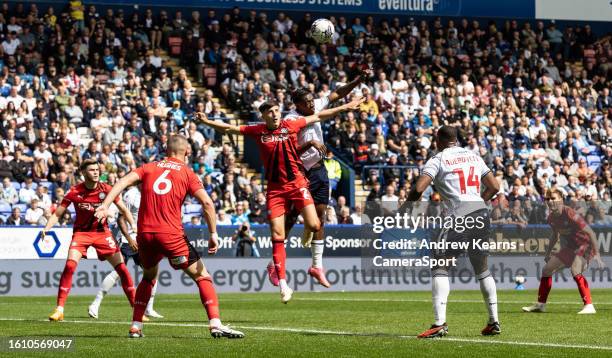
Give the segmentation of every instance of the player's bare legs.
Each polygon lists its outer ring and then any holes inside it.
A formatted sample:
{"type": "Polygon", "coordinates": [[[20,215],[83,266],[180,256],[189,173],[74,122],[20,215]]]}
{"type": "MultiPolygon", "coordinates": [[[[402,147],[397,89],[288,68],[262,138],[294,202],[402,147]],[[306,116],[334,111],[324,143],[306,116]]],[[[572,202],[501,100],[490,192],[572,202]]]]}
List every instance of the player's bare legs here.
{"type": "Polygon", "coordinates": [[[270,219],[271,232],[272,238],[273,252],[272,257],[274,265],[273,270],[274,275],[271,275],[271,281],[275,276],[278,280],[278,284],[280,288],[281,298],[281,302],[286,303],[291,299],[293,291],[288,285],[286,279],[286,261],[285,238],[286,233],[285,230],[285,216],[282,215],[277,217],[270,219]]]}
{"type": "Polygon", "coordinates": [[[522,310],[526,312],[545,312],[545,305],[550,291],[552,287],[552,275],[557,271],[565,267],[565,264],[556,256],[552,256],[545,265],[542,270],[539,287],[538,294],[538,302],[531,306],[523,307],[522,310]]]}
{"type": "Polygon", "coordinates": [[[304,238],[312,237],[312,242],[303,242],[305,247],[311,246],[312,264],[307,273],[323,286],[327,288],[331,286],[325,276],[325,272],[323,268],[322,259],[324,248],[324,231],[323,229],[324,217],[327,205],[323,204],[319,204],[314,207],[315,211],[314,214],[311,209],[312,205],[305,207],[302,211],[302,215],[305,221],[304,238]]]}
{"type": "Polygon", "coordinates": [[[64,306],[71,288],[73,275],[76,270],[78,263],[82,257],[82,253],[77,250],[71,249],[69,251],[65,266],[60,279],[57,298],[57,305],[54,311],[49,317],[49,321],[62,321],[64,318],[64,306]]]}
{"type": "Polygon", "coordinates": [[[496,285],[495,280],[488,268],[488,263],[487,256],[483,254],[471,254],[469,257],[475,273],[480,285],[480,289],[488,311],[489,317],[487,326],[481,331],[482,335],[496,335],[501,333],[501,329],[499,324],[496,285]]]}
{"type": "Polygon", "coordinates": [[[135,289],[133,281],[131,276],[125,264],[122,256],[120,252],[115,253],[104,258],[112,265],[121,280],[121,284],[124,292],[129,301],[131,306],[134,306],[135,294],[135,289]]]}
{"type": "Polygon", "coordinates": [[[136,290],[135,299],[133,307],[133,318],[131,327],[129,333],[129,338],[138,338],[143,337],[142,330],[144,313],[151,296],[153,287],[155,283],[158,271],[158,264],[148,268],[143,268],[143,277],[136,290]]]}

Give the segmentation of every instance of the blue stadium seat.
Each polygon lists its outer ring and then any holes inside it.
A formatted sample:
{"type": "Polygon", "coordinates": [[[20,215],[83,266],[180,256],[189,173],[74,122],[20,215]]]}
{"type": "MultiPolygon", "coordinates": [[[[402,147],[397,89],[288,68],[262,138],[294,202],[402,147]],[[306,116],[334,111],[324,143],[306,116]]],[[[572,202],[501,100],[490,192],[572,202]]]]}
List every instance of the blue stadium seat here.
{"type": "Polygon", "coordinates": [[[25,213],[25,210],[26,212],[28,206],[25,204],[14,204],[13,207],[14,208],[16,207],[20,209],[21,213],[25,213]]]}
{"type": "Polygon", "coordinates": [[[12,210],[12,208],[10,204],[0,203],[0,213],[6,213],[10,214],[12,210]]]}
{"type": "Polygon", "coordinates": [[[586,158],[588,166],[593,170],[596,171],[599,167],[601,164],[601,159],[599,156],[595,155],[588,155],[586,158]]]}
{"type": "Polygon", "coordinates": [[[183,223],[189,223],[191,222],[191,218],[195,215],[186,214],[184,215],[183,216],[183,223]]]}
{"type": "Polygon", "coordinates": [[[201,205],[197,204],[188,204],[187,206],[186,204],[185,211],[183,211],[187,214],[199,213],[203,210],[202,209],[201,205]]]}
{"type": "Polygon", "coordinates": [[[9,216],[4,215],[0,215],[0,221],[1,219],[3,223],[7,223],[6,222],[9,216]]]}
{"type": "Polygon", "coordinates": [[[53,183],[52,182],[44,181],[46,182],[41,182],[40,185],[47,188],[47,189],[51,190],[51,188],[53,185],[53,183]]]}
{"type": "Polygon", "coordinates": [[[21,183],[17,182],[11,182],[11,185],[18,191],[19,191],[21,187],[21,183]]]}

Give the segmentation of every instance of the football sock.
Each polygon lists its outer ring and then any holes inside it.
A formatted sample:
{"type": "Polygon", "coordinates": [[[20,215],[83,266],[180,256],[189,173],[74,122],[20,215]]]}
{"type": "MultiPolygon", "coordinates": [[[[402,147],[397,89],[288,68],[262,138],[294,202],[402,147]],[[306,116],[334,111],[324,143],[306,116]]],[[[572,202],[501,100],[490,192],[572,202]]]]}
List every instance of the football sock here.
{"type": "Polygon", "coordinates": [[[121,284],[124,291],[132,307],[134,305],[135,297],[135,288],[130,274],[125,263],[122,262],[115,267],[115,270],[121,279],[121,284]]]}
{"type": "Polygon", "coordinates": [[[150,299],[147,305],[146,310],[145,312],[149,312],[153,310],[154,301],[157,288],[158,284],[158,282],[156,281],[152,289],[152,291],[150,299]]]}
{"type": "Polygon", "coordinates": [[[64,306],[66,300],[68,295],[71,288],[73,275],[75,271],[78,264],[75,260],[68,259],[65,264],[63,272],[60,279],[57,300],[57,306],[62,307],[64,306]]]}
{"type": "Polygon", "coordinates": [[[547,299],[547,298],[552,287],[552,277],[541,277],[540,283],[538,291],[538,302],[541,303],[546,303],[547,299]]]}
{"type": "Polygon", "coordinates": [[[311,245],[312,263],[312,267],[318,268],[322,267],[322,259],[324,248],[324,240],[313,240],[311,245]]]}
{"type": "Polygon", "coordinates": [[[589,287],[588,282],[585,277],[581,274],[579,274],[573,277],[578,287],[578,289],[584,304],[592,304],[591,296],[589,287]]]}
{"type": "Polygon", "coordinates": [[[278,277],[281,281],[286,279],[286,267],[285,269],[286,261],[286,253],[284,241],[273,241],[273,260],[278,277]]]}
{"type": "Polygon", "coordinates": [[[486,271],[478,275],[477,275],[480,285],[480,289],[488,309],[489,317],[489,324],[493,323],[498,322],[498,309],[496,289],[496,283],[489,270],[486,271]]]}
{"type": "Polygon", "coordinates": [[[198,287],[201,301],[206,310],[209,320],[218,319],[220,318],[219,309],[219,305],[217,295],[215,289],[213,285],[212,279],[209,275],[208,277],[202,277],[196,280],[196,283],[198,287]]]}
{"type": "Polygon", "coordinates": [[[155,280],[150,280],[143,278],[137,287],[136,292],[135,299],[133,307],[133,322],[142,322],[142,318],[151,295],[152,289],[155,284],[155,280]]]}
{"type": "Polygon", "coordinates": [[[104,297],[114,286],[119,279],[119,274],[115,271],[111,271],[103,280],[100,289],[97,294],[95,299],[93,303],[97,305],[100,305],[104,297]]]}
{"type": "Polygon", "coordinates": [[[440,273],[434,273],[434,277],[432,279],[432,299],[434,314],[434,325],[443,325],[446,321],[446,311],[447,301],[450,291],[450,285],[448,275],[446,272],[444,274],[440,273]]]}

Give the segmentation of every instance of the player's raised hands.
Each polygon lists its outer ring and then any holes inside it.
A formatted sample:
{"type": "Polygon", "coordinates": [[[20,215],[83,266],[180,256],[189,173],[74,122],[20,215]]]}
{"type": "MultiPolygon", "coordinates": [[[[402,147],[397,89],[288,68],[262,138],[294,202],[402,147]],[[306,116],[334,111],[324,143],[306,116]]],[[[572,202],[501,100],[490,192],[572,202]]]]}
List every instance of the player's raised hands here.
{"type": "Polygon", "coordinates": [[[208,242],[208,254],[211,255],[215,255],[218,250],[219,243],[218,242],[218,235],[215,231],[215,233],[211,233],[211,235],[208,242]]]}
{"type": "Polygon", "coordinates": [[[365,102],[366,98],[364,97],[357,97],[359,98],[355,98],[348,103],[346,105],[346,109],[351,110],[353,110],[358,109],[361,104],[365,102]]]}

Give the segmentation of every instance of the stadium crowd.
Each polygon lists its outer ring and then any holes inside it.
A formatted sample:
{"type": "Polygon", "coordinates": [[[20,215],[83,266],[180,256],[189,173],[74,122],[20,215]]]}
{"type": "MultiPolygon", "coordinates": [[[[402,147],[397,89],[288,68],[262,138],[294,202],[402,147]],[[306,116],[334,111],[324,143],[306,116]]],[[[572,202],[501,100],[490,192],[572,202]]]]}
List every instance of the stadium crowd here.
{"type": "MultiPolygon", "coordinates": [[[[596,36],[589,25],[557,28],[555,23],[506,21],[485,23],[480,21],[402,18],[330,17],[336,28],[332,44],[316,45],[307,35],[314,16],[290,17],[281,12],[270,18],[267,13],[234,9],[222,13],[214,10],[170,14],[166,11],[108,9],[100,14],[95,7],[73,1],[65,8],[39,11],[36,4],[3,4],[0,10],[0,180],[0,220],[7,225],[43,225],[70,187],[78,181],[77,167],[81,160],[94,157],[102,163],[103,180],[111,184],[142,163],[162,159],[169,134],[182,133],[192,142],[191,163],[217,207],[219,224],[263,223],[266,219],[265,197],[256,177],[248,175],[247,168],[237,163],[238,148],[232,139],[194,122],[193,112],[204,112],[214,120],[228,121],[213,97],[219,96],[247,122],[257,119],[257,106],[266,100],[277,99],[284,112],[292,108],[290,90],[307,86],[320,98],[352,80],[364,65],[374,70],[375,76],[355,89],[352,95],[368,97],[359,110],[327,122],[324,127],[329,152],[326,162],[332,184],[341,179],[334,155],[355,168],[370,191],[368,203],[403,202],[421,167],[436,150],[433,134],[445,122],[460,127],[461,143],[482,156],[503,185],[492,216],[495,222],[522,225],[542,219],[542,198],[545,188],[558,187],[595,222],[612,223],[610,211],[612,143],[611,36],[596,36]],[[160,51],[168,48],[168,39],[181,37],[179,60],[183,68],[175,73],[160,51]],[[211,86],[201,98],[189,77],[211,86]]],[[[365,223],[370,206],[359,203],[348,209],[345,198],[335,194],[326,215],[327,223],[365,223]]],[[[198,205],[185,205],[187,223],[201,224],[198,205]]],[[[424,199],[439,201],[439,195],[431,190],[424,199]]],[[[73,217],[66,214],[61,223],[69,226],[73,217]]]]}

